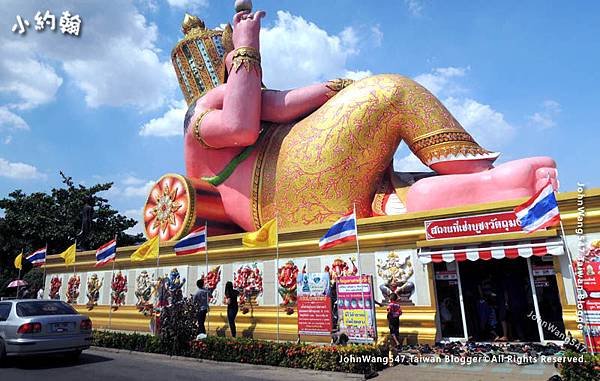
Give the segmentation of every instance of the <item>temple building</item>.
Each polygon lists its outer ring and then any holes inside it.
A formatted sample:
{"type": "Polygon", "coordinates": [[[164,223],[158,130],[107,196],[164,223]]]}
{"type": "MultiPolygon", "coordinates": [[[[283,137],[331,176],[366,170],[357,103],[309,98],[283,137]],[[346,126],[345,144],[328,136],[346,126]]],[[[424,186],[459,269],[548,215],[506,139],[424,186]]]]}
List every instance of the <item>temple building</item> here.
{"type": "MultiPolygon", "coordinates": [[[[214,291],[208,320],[209,334],[226,334],[227,318],[223,298],[224,283],[230,280],[253,291],[243,305],[237,319],[239,332],[250,338],[276,339],[277,322],[281,339],[293,340],[297,339],[297,313],[294,297],[285,291],[286,278],[276,284],[277,262],[283,277],[292,277],[305,266],[308,272],[330,271],[333,276],[355,274],[358,259],[363,273],[373,275],[376,301],[384,303],[390,290],[398,291],[403,310],[400,333],[409,342],[430,343],[445,339],[491,341],[505,335],[510,340],[541,342],[561,340],[558,333],[566,331],[581,339],[581,332],[578,328],[574,286],[568,256],[562,243],[560,229],[550,229],[530,234],[510,231],[510,223],[497,224],[504,233],[467,235],[457,238],[437,238],[462,231],[436,222],[478,216],[501,216],[524,200],[515,200],[392,216],[359,219],[360,259],[352,242],[327,251],[319,251],[318,240],[328,228],[329,223],[279,231],[279,260],[274,248],[249,249],[241,245],[242,234],[209,236],[207,256],[175,256],[172,243],[161,244],[158,268],[154,262],[130,262],[129,257],[136,247],[118,247],[114,273],[120,281],[111,285],[112,268],[95,269],[94,251],[79,253],[76,268],[66,268],[61,258],[49,256],[45,295],[70,301],[81,312],[90,315],[96,328],[150,332],[151,316],[145,307],[157,298],[152,283],[159,278],[170,278],[166,285],[188,296],[194,292],[196,279],[207,274],[214,291]],[[487,323],[494,319],[501,332],[491,332],[487,323]],[[542,321],[551,322],[556,329],[549,329],[542,321]],[[111,300],[111,294],[123,297],[111,300]],[[531,318],[533,312],[541,321],[531,318]]],[[[584,210],[583,225],[579,222],[588,243],[600,239],[600,189],[585,190],[585,198],[575,192],[557,194],[569,249],[575,256],[579,251],[578,216],[584,210]]],[[[379,336],[388,334],[385,307],[377,307],[377,321],[379,336]]],[[[305,337],[307,341],[329,340],[315,337],[305,337]]]]}

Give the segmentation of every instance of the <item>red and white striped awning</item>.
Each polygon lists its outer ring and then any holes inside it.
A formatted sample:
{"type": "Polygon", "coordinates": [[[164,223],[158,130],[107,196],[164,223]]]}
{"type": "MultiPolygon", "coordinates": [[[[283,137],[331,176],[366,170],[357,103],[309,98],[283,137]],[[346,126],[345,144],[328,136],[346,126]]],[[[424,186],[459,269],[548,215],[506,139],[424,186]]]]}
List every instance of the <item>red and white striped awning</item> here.
{"type": "Polygon", "coordinates": [[[532,256],[556,255],[560,255],[564,254],[564,247],[560,239],[552,238],[554,239],[542,239],[523,241],[492,242],[473,245],[446,247],[422,248],[418,254],[419,261],[425,264],[432,262],[436,263],[468,260],[473,261],[480,259],[484,260],[509,258],[510,259],[521,257],[528,258],[532,256]]]}

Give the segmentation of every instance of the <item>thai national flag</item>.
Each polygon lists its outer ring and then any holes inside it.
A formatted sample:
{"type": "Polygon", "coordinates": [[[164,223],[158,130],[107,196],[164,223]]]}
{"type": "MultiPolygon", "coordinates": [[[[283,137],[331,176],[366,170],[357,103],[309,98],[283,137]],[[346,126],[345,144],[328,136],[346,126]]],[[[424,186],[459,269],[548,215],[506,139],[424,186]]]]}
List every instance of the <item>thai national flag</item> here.
{"type": "Polygon", "coordinates": [[[552,184],[550,182],[523,204],[515,208],[514,211],[521,224],[523,230],[530,233],[558,224],[560,221],[560,215],[557,202],[552,184]]]}
{"type": "Polygon", "coordinates": [[[40,249],[39,249],[34,252],[28,256],[26,258],[27,261],[31,263],[34,267],[38,267],[43,266],[46,262],[46,252],[47,248],[45,247],[40,249]]]}
{"type": "Polygon", "coordinates": [[[349,212],[343,216],[337,221],[334,224],[320,240],[319,245],[320,249],[326,249],[344,242],[356,240],[357,235],[356,218],[354,212],[349,212]]]}
{"type": "Polygon", "coordinates": [[[206,225],[196,229],[182,239],[174,246],[174,250],[176,255],[183,255],[196,254],[205,251],[207,246],[207,242],[206,225]]]}
{"type": "Polygon", "coordinates": [[[116,256],[116,238],[103,245],[97,249],[96,254],[96,262],[95,267],[100,267],[114,260],[116,256]]]}

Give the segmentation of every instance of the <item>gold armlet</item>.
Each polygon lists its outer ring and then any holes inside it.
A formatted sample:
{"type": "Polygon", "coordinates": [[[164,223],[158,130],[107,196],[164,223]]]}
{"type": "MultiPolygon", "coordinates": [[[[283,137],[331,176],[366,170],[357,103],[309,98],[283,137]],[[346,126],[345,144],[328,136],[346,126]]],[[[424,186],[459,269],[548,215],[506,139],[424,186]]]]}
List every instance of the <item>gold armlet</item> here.
{"type": "Polygon", "coordinates": [[[193,130],[193,134],[195,138],[204,148],[211,149],[218,149],[215,147],[213,147],[209,145],[205,142],[201,136],[201,133],[200,126],[203,119],[208,113],[215,110],[210,108],[201,113],[197,119],[194,125],[193,130]]]}
{"type": "Polygon", "coordinates": [[[255,48],[244,46],[236,49],[233,54],[232,63],[232,71],[237,73],[238,69],[243,66],[248,73],[252,70],[256,71],[260,76],[261,64],[261,57],[259,51],[255,48]]]}
{"type": "Polygon", "coordinates": [[[350,79],[345,79],[340,78],[332,80],[331,80],[326,83],[326,86],[330,91],[325,94],[329,98],[333,97],[336,94],[343,89],[354,83],[354,80],[350,79]]]}

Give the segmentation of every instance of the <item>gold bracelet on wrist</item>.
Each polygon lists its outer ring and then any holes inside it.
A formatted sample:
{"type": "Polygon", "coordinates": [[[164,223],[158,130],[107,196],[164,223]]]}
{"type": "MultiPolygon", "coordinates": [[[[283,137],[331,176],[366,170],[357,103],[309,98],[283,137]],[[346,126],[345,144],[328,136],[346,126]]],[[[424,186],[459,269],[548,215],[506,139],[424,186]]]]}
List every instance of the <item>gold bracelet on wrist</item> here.
{"type": "Polygon", "coordinates": [[[345,79],[340,78],[332,80],[331,80],[327,82],[326,86],[330,91],[325,94],[329,98],[333,97],[336,94],[343,89],[354,83],[354,80],[350,79],[345,79]]]}
{"type": "Polygon", "coordinates": [[[202,137],[201,136],[200,126],[203,119],[208,113],[215,110],[210,108],[201,113],[197,119],[194,125],[193,132],[193,134],[195,138],[204,148],[211,149],[217,149],[217,147],[213,147],[206,143],[202,137]]]}
{"type": "Polygon", "coordinates": [[[248,73],[251,69],[255,71],[260,75],[261,66],[261,58],[260,54],[258,50],[254,48],[246,46],[237,48],[234,52],[232,60],[233,64],[232,67],[232,71],[237,73],[240,67],[244,67],[248,73]]]}

